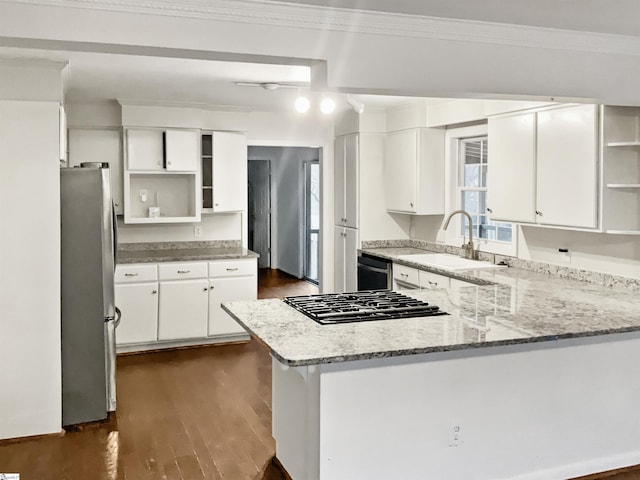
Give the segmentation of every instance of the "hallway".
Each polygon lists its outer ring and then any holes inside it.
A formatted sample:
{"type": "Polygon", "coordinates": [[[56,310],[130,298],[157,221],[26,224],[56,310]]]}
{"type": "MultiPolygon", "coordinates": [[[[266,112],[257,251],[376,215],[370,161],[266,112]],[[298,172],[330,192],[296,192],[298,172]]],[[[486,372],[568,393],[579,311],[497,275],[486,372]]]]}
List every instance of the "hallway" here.
{"type": "Polygon", "coordinates": [[[279,270],[266,268],[259,269],[258,296],[259,299],[275,298],[283,298],[287,296],[310,295],[319,293],[318,286],[305,280],[301,280],[279,270]]]}

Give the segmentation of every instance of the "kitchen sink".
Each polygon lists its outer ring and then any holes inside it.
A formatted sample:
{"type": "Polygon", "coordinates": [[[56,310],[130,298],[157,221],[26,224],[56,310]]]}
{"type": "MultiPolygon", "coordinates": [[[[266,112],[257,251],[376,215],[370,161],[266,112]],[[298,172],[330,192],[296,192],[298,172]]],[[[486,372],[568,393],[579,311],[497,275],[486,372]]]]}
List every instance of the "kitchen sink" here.
{"type": "Polygon", "coordinates": [[[505,268],[505,266],[493,264],[489,262],[466,259],[458,256],[447,254],[432,253],[432,254],[399,255],[399,259],[417,263],[425,266],[437,268],[450,271],[460,271],[471,270],[488,269],[505,268]]]}

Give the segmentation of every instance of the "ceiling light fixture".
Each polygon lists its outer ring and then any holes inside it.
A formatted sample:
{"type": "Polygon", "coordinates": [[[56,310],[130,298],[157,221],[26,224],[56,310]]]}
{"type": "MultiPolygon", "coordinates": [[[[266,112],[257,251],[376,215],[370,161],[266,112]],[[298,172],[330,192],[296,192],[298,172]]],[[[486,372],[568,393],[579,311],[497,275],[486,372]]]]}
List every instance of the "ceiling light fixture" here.
{"type": "Polygon", "coordinates": [[[304,96],[299,92],[294,105],[297,112],[302,113],[306,113],[310,108],[310,102],[308,98],[304,96]]]}
{"type": "Polygon", "coordinates": [[[328,97],[324,97],[321,102],[320,105],[320,109],[322,113],[327,115],[332,114],[335,109],[335,103],[333,99],[328,97]]]}
{"type": "Polygon", "coordinates": [[[365,106],[364,104],[352,98],[350,94],[348,94],[347,97],[347,101],[354,111],[358,113],[358,114],[362,114],[364,110],[365,106]]]}

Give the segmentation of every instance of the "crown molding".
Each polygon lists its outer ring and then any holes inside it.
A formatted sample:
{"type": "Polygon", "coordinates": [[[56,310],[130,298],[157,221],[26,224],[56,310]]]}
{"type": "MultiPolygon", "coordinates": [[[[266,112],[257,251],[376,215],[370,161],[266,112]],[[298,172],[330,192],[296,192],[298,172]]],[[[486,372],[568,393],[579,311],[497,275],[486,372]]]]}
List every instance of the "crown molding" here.
{"type": "Polygon", "coordinates": [[[296,4],[267,0],[157,0],[146,2],[135,0],[4,0],[9,3],[86,9],[204,19],[251,24],[364,34],[491,44],[509,46],[640,56],[640,37],[517,25],[382,12],[296,4]]]}
{"type": "Polygon", "coordinates": [[[183,108],[223,112],[229,112],[250,113],[256,109],[240,106],[217,105],[195,102],[158,101],[127,99],[119,98],[114,100],[122,107],[132,106],[141,107],[156,107],[179,108],[183,108]]]}

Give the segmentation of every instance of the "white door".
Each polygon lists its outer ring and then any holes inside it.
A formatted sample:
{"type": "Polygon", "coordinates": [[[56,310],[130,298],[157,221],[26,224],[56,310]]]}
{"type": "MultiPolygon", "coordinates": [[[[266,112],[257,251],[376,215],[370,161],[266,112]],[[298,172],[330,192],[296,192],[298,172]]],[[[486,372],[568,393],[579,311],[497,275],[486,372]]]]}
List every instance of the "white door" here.
{"type": "Polygon", "coordinates": [[[387,210],[400,212],[415,213],[417,208],[416,200],[417,196],[417,167],[418,129],[412,129],[396,132],[392,132],[387,135],[384,162],[384,173],[386,204],[387,210]]]}
{"type": "Polygon", "coordinates": [[[334,236],[334,292],[341,292],[345,291],[345,239],[346,237],[345,228],[337,227],[336,226],[334,236]]]}
{"type": "Polygon", "coordinates": [[[116,341],[117,345],[128,344],[149,343],[157,341],[158,327],[158,283],[144,283],[142,284],[131,284],[115,285],[115,303],[121,311],[122,315],[120,323],[116,330],[116,341]]]}
{"type": "Polygon", "coordinates": [[[208,312],[208,280],[202,279],[200,280],[192,280],[170,281],[160,283],[159,316],[158,340],[172,340],[177,339],[200,338],[207,336],[208,312]]]}
{"type": "Polygon", "coordinates": [[[597,227],[597,168],[598,164],[597,145],[597,105],[582,105],[538,112],[537,157],[537,209],[539,213],[538,221],[543,224],[590,228],[597,227]]]}
{"type": "Polygon", "coordinates": [[[487,178],[488,192],[488,215],[491,220],[499,220],[534,223],[536,219],[535,211],[536,207],[535,201],[536,187],[536,113],[495,118],[490,118],[488,122],[488,167],[490,172],[487,178]]]}
{"type": "Polygon", "coordinates": [[[344,260],[345,270],[344,279],[345,277],[344,291],[352,292],[357,290],[357,247],[358,249],[357,235],[358,231],[354,229],[346,228],[344,230],[345,237],[344,250],[344,260]]]}
{"type": "Polygon", "coordinates": [[[242,211],[246,209],[247,199],[247,142],[245,133],[219,132],[213,132],[213,212],[229,212],[242,211]]]}
{"type": "Polygon", "coordinates": [[[198,131],[188,130],[165,130],[166,160],[166,170],[171,171],[198,171],[199,149],[199,141],[200,135],[198,131]]]}
{"type": "Polygon", "coordinates": [[[109,164],[112,194],[117,215],[124,213],[121,138],[120,130],[115,129],[73,129],[69,130],[68,134],[69,162],[70,167],[79,165],[84,162],[100,162],[109,164]]]}
{"type": "Polygon", "coordinates": [[[245,300],[255,300],[257,295],[256,289],[257,287],[256,277],[246,277],[209,279],[209,314],[208,333],[210,336],[217,335],[225,335],[245,333],[247,332],[226,312],[221,307],[221,303],[245,300]]]}
{"type": "Polygon", "coordinates": [[[346,136],[340,136],[335,138],[334,157],[334,221],[336,225],[344,225],[346,216],[345,211],[345,148],[346,136]]]}
{"type": "Polygon", "coordinates": [[[359,174],[358,170],[359,160],[359,137],[356,133],[345,137],[344,174],[344,215],[346,219],[345,226],[353,228],[358,228],[359,182],[358,183],[359,174]]]}
{"type": "Polygon", "coordinates": [[[126,129],[126,135],[127,157],[127,166],[128,170],[139,171],[160,171],[164,169],[163,138],[163,130],[139,129],[126,129]]]}

